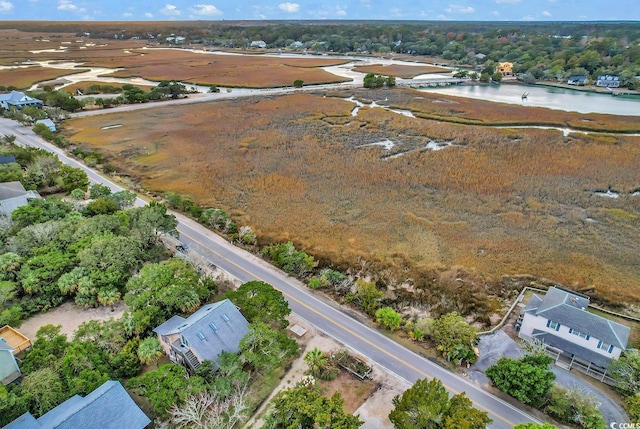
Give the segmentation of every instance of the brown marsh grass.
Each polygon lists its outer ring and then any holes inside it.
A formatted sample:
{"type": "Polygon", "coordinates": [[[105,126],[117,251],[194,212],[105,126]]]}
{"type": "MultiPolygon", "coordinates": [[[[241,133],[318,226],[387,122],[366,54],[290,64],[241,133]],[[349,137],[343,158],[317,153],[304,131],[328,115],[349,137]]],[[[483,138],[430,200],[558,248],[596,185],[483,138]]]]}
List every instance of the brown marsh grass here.
{"type": "Polygon", "coordinates": [[[80,73],[87,70],[79,69],[71,70],[65,70],[42,67],[28,67],[26,68],[10,69],[0,70],[0,82],[5,86],[14,86],[20,89],[26,89],[37,83],[50,81],[69,74],[80,73]]]}
{"type": "MultiPolygon", "coordinates": [[[[350,115],[353,104],[342,99],[308,94],[298,94],[175,107],[171,106],[71,120],[66,123],[67,132],[76,144],[103,151],[122,169],[138,178],[145,189],[152,192],[174,191],[195,198],[200,204],[226,208],[242,223],[254,226],[262,243],[291,240],[322,261],[343,268],[360,266],[400,282],[406,278],[433,300],[445,299],[431,289],[437,281],[460,294],[501,293],[501,275],[528,274],[578,288],[594,286],[596,295],[614,302],[637,302],[640,298],[640,241],[640,197],[629,194],[640,187],[640,138],[621,135],[563,135],[559,131],[535,129],[500,129],[402,116],[379,108],[362,108],[357,118],[350,115]],[[455,145],[439,151],[424,150],[428,140],[450,141],[455,145]],[[609,188],[621,192],[620,199],[598,197],[591,191],[609,188]],[[372,144],[387,139],[397,143],[389,152],[372,144]],[[120,128],[101,130],[102,125],[123,124],[120,128]],[[461,290],[457,278],[470,279],[461,290]]],[[[394,104],[404,108],[411,106],[434,116],[440,106],[421,92],[400,90],[383,93],[359,93],[359,97],[395,96],[394,104]]],[[[590,123],[622,127],[622,119],[562,112],[561,118],[575,124],[586,118],[590,123]]],[[[532,123],[558,121],[559,112],[538,110],[528,118],[532,123]]],[[[448,104],[465,105],[470,119],[487,106],[448,98],[448,104]]],[[[515,109],[514,120],[523,116],[515,109]]]]}
{"type": "Polygon", "coordinates": [[[402,65],[396,64],[388,65],[375,64],[371,65],[354,67],[354,70],[363,73],[371,73],[388,76],[394,76],[409,79],[422,74],[445,73],[450,73],[451,69],[446,69],[441,67],[425,65],[418,65],[414,66],[410,65],[402,65]]]}

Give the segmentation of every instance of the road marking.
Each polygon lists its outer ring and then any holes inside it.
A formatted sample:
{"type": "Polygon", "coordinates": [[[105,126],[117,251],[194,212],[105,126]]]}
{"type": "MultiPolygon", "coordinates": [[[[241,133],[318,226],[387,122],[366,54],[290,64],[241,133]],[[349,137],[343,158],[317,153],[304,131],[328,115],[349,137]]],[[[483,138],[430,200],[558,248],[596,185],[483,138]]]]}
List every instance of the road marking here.
{"type": "MultiPolygon", "coordinates": [[[[413,370],[428,379],[434,378],[414,366],[392,354],[388,351],[379,346],[325,315],[319,311],[296,298],[285,292],[281,291],[287,298],[295,302],[346,332],[363,342],[395,360],[401,364],[413,370]]],[[[230,263],[254,278],[263,282],[270,284],[269,282],[219,253],[192,236],[186,233],[180,232],[180,234],[184,235],[198,244],[208,251],[212,252],[222,259],[230,263]]],[[[497,417],[513,427],[517,424],[509,420],[494,412],[469,398],[477,407],[488,412],[488,413],[497,417]]],[[[455,394],[464,393],[452,388],[440,380],[444,387],[455,394]]],[[[503,402],[509,407],[521,413],[521,411],[507,403],[503,402]]],[[[487,394],[492,399],[498,399],[491,396],[487,394]]],[[[295,288],[294,285],[289,284],[290,286],[295,288]]]]}

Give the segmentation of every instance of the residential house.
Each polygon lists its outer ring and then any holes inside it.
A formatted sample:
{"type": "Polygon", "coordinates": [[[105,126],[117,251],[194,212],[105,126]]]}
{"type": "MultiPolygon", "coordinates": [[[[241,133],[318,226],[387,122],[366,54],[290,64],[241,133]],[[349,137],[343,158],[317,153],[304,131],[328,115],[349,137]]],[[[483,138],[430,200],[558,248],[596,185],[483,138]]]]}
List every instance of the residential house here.
{"type": "Polygon", "coordinates": [[[0,107],[8,110],[13,107],[17,109],[21,109],[27,106],[39,107],[43,107],[43,102],[40,100],[29,96],[21,92],[13,90],[9,93],[5,94],[0,94],[0,107]]]}
{"type": "Polygon", "coordinates": [[[0,381],[4,386],[18,379],[22,375],[14,355],[14,349],[2,339],[0,339],[0,381]]]}
{"type": "Polygon", "coordinates": [[[252,41],[250,45],[251,48],[266,48],[267,44],[262,40],[258,40],[256,41],[252,41]]]}
{"type": "Polygon", "coordinates": [[[513,63],[509,62],[501,62],[498,64],[497,71],[499,72],[504,76],[508,76],[513,75],[513,63]]]}
{"type": "Polygon", "coordinates": [[[35,191],[27,191],[19,181],[15,181],[11,182],[6,182],[0,183],[0,216],[5,216],[10,217],[13,211],[19,207],[26,205],[30,201],[41,196],[35,191]]]}
{"type": "Polygon", "coordinates": [[[29,413],[24,414],[9,424],[4,429],[133,429],[142,429],[148,426],[151,421],[134,402],[123,387],[118,381],[107,381],[85,397],[76,395],[56,407],[37,419],[29,413]]]}
{"type": "Polygon", "coordinates": [[[595,366],[604,371],[609,365],[612,359],[617,359],[626,347],[630,332],[628,327],[603,317],[587,311],[590,302],[589,297],[557,286],[549,288],[545,296],[533,295],[531,299],[521,312],[519,337],[526,340],[537,339],[559,352],[558,357],[563,357],[572,364],[576,361],[590,368],[595,366]]]}
{"type": "Polygon", "coordinates": [[[222,301],[204,306],[187,318],[174,316],[161,325],[154,329],[166,353],[170,358],[172,362],[183,365],[193,374],[204,360],[209,360],[216,364],[219,354],[224,351],[238,353],[240,340],[249,332],[248,322],[233,303],[226,299],[222,301]]]}
{"type": "Polygon", "coordinates": [[[596,86],[610,88],[618,88],[620,85],[620,81],[618,76],[606,75],[599,75],[597,78],[596,82],[596,86]]]}
{"type": "Polygon", "coordinates": [[[567,84],[570,85],[583,86],[586,84],[587,78],[586,76],[580,75],[576,75],[574,76],[570,76],[567,81],[567,84]]]}
{"type": "Polygon", "coordinates": [[[37,124],[41,123],[47,127],[50,131],[55,132],[56,130],[56,126],[52,120],[47,118],[48,119],[45,119],[37,120],[36,123],[37,124]]]}

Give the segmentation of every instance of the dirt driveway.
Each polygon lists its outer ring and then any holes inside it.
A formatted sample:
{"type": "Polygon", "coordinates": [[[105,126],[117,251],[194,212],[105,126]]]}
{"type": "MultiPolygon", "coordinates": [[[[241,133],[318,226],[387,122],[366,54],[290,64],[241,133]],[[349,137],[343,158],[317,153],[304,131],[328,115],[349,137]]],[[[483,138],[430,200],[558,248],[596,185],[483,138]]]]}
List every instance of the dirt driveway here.
{"type": "Polygon", "coordinates": [[[73,333],[83,322],[91,320],[107,320],[111,318],[119,319],[123,314],[125,310],[125,303],[119,302],[115,307],[113,311],[108,307],[101,306],[97,308],[86,309],[82,309],[71,303],[66,303],[57,308],[46,313],[37,314],[24,321],[18,330],[33,342],[36,334],[39,328],[49,324],[62,326],[61,332],[67,335],[69,341],[72,337],[73,333]]]}

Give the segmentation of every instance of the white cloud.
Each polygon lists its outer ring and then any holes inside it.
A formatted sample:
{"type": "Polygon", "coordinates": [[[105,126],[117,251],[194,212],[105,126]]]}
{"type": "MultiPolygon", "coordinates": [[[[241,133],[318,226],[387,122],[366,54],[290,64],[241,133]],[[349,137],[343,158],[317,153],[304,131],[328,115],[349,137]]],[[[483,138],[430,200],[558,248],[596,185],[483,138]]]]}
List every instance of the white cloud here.
{"type": "Polygon", "coordinates": [[[301,6],[297,3],[285,2],[279,4],[278,7],[281,11],[288,13],[295,13],[299,12],[301,6]]]}
{"type": "Polygon", "coordinates": [[[456,14],[467,14],[474,13],[475,11],[474,7],[468,6],[459,5],[453,4],[448,5],[450,6],[446,9],[446,12],[456,14]]]}
{"type": "Polygon", "coordinates": [[[552,17],[552,14],[548,11],[546,10],[542,12],[542,15],[546,17],[552,17]]]}
{"type": "Polygon", "coordinates": [[[197,4],[192,8],[190,8],[190,12],[195,15],[208,17],[219,16],[223,15],[223,12],[214,5],[210,4],[197,4]]]}
{"type": "Polygon", "coordinates": [[[0,13],[10,12],[14,7],[12,3],[7,1],[0,1],[0,13]]]}
{"type": "Polygon", "coordinates": [[[144,15],[146,18],[151,19],[155,16],[152,13],[148,12],[147,11],[144,15]]]}
{"type": "Polygon", "coordinates": [[[134,15],[133,14],[129,12],[126,12],[122,14],[123,18],[130,18],[134,15]]]}
{"type": "Polygon", "coordinates": [[[347,13],[346,9],[338,6],[336,6],[335,11],[336,16],[346,16],[347,14],[347,13]]]}
{"type": "Polygon", "coordinates": [[[523,21],[533,21],[537,19],[531,15],[527,15],[522,18],[523,21]]]}
{"type": "Polygon", "coordinates": [[[495,0],[495,3],[501,4],[502,3],[516,4],[521,2],[523,0],[495,0]]]}
{"type": "Polygon", "coordinates": [[[166,4],[164,8],[159,11],[163,15],[171,17],[176,17],[181,15],[181,11],[177,8],[177,6],[170,4],[166,4]]]}
{"type": "Polygon", "coordinates": [[[58,10],[67,11],[77,11],[78,9],[76,5],[71,2],[71,0],[59,0],[59,4],[57,8],[58,10]]]}

